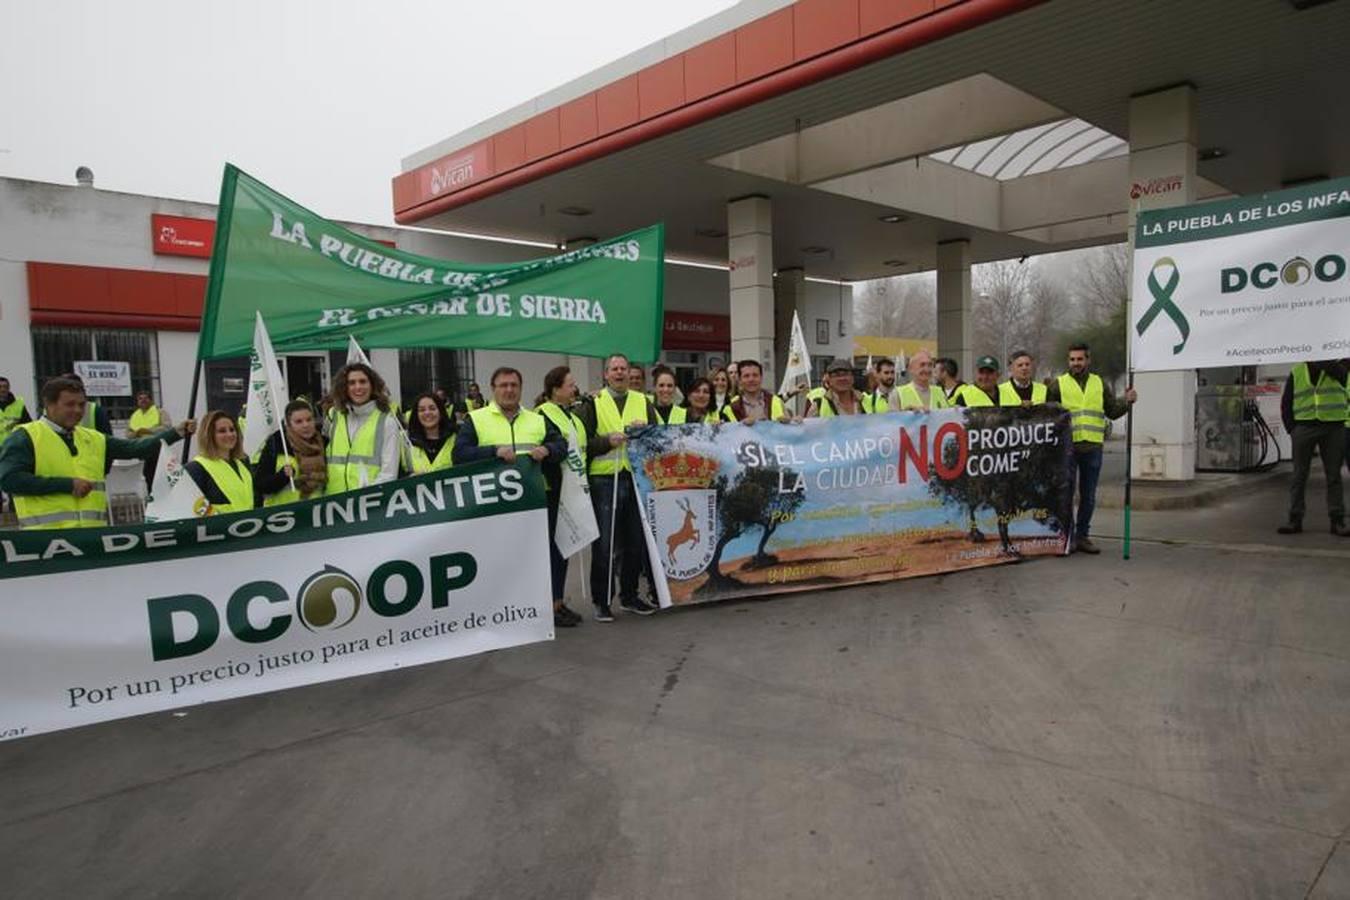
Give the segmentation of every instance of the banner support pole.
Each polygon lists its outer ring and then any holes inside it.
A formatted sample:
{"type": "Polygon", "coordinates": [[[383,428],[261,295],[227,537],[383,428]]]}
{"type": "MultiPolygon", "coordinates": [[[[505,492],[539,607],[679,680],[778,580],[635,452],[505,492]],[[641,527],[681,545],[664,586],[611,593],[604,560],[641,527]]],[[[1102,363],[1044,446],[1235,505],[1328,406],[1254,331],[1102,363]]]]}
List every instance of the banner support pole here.
{"type": "MultiPolygon", "coordinates": [[[[1131,507],[1133,404],[1128,407],[1126,419],[1126,469],[1124,487],[1123,516],[1123,560],[1129,560],[1131,548],[1131,507]]],[[[1131,367],[1128,374],[1127,392],[1133,389],[1134,383],[1134,371],[1131,367]]]]}
{"type": "MultiPolygon", "coordinates": [[[[196,362],[191,388],[187,418],[195,419],[197,398],[204,362],[199,358],[196,362]]],[[[192,434],[184,434],[181,463],[186,465],[190,458],[190,451],[192,434]]]]}

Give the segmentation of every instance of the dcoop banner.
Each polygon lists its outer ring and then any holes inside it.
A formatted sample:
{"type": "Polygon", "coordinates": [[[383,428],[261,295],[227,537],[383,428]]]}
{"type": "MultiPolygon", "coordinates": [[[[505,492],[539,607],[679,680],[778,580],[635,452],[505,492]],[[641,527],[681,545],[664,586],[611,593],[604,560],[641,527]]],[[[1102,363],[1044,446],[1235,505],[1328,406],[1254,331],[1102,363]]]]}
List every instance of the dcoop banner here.
{"type": "Polygon", "coordinates": [[[253,512],[118,528],[0,532],[0,741],[161,710],[437,661],[552,638],[544,484],[532,462],[514,468],[488,464],[433,473],[361,491],[253,512]]]}
{"type": "Polygon", "coordinates": [[[622,352],[640,360],[659,356],[663,317],[663,228],[658,225],[557,256],[513,264],[477,265],[448,262],[392,249],[312,213],[234,167],[226,165],[200,337],[199,359],[246,355],[252,347],[255,311],[262,313],[276,350],[343,349],[354,335],[365,348],[462,347],[547,351],[588,355],[622,352]]]}
{"type": "Polygon", "coordinates": [[[930,574],[1067,551],[1072,494],[1068,413],[1049,409],[993,408],[814,419],[798,424],[646,426],[630,431],[629,450],[661,605],[665,606],[930,574]]]}
{"type": "Polygon", "coordinates": [[[1350,356],[1350,177],[1267,194],[1139,213],[1133,262],[1132,365],[1137,371],[1298,362],[1350,356]]]}

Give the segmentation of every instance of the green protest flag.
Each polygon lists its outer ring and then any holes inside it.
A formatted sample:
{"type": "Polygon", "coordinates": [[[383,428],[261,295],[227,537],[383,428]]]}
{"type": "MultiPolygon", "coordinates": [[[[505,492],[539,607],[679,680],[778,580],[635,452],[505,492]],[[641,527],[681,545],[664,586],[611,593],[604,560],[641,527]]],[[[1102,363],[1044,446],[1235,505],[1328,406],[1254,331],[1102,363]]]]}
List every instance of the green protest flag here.
{"type": "Polygon", "coordinates": [[[200,360],[248,354],[252,348],[255,312],[262,314],[276,350],[343,349],[354,335],[363,346],[379,348],[428,347],[529,350],[596,356],[619,351],[641,361],[659,356],[663,319],[664,230],[659,224],[557,256],[510,264],[481,265],[449,262],[394,250],[312,213],[231,165],[226,165],[198,351],[200,360]]]}

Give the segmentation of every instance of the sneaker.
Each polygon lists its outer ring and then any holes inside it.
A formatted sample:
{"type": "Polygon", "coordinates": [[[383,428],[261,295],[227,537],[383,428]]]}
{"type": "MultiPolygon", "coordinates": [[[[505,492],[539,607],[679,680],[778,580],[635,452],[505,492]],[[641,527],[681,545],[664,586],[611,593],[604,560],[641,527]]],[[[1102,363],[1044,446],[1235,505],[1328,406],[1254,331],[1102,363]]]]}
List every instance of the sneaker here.
{"type": "Polygon", "coordinates": [[[621,601],[621,607],[624,611],[640,615],[650,615],[656,612],[657,608],[648,603],[640,597],[635,597],[621,601]]]}
{"type": "Polygon", "coordinates": [[[1277,527],[1277,533],[1288,535],[1297,534],[1301,533],[1303,529],[1301,520],[1291,520],[1287,523],[1277,527]]]}
{"type": "Polygon", "coordinates": [[[576,627],[578,623],[575,619],[566,615],[560,610],[554,610],[554,620],[555,628],[567,628],[576,627]]]}
{"type": "Polygon", "coordinates": [[[1083,537],[1076,540],[1076,551],[1094,555],[1100,554],[1101,550],[1098,546],[1087,537],[1083,537]]]}
{"type": "Polygon", "coordinates": [[[609,623],[614,621],[614,617],[610,607],[603,604],[595,604],[594,621],[602,623],[609,623]]]}
{"type": "Polygon", "coordinates": [[[579,624],[583,621],[583,617],[564,604],[555,611],[569,619],[575,624],[579,624]]]}
{"type": "Polygon", "coordinates": [[[1342,522],[1332,522],[1330,528],[1330,533],[1333,535],[1343,537],[1350,537],[1350,529],[1342,522]]]}

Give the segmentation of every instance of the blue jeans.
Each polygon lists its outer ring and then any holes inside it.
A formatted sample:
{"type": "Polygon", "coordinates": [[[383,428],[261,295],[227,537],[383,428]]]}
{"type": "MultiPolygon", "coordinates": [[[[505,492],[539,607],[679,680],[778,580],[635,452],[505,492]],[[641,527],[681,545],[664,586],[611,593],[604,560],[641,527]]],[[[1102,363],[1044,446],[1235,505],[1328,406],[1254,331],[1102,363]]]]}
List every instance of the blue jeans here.
{"type": "Polygon", "coordinates": [[[1075,449],[1071,455],[1071,483],[1076,482],[1077,486],[1078,504],[1075,520],[1075,540],[1081,540],[1089,536],[1092,517],[1095,507],[1095,497],[1103,462],[1103,449],[1099,446],[1089,450],[1081,450],[1075,449]]]}

